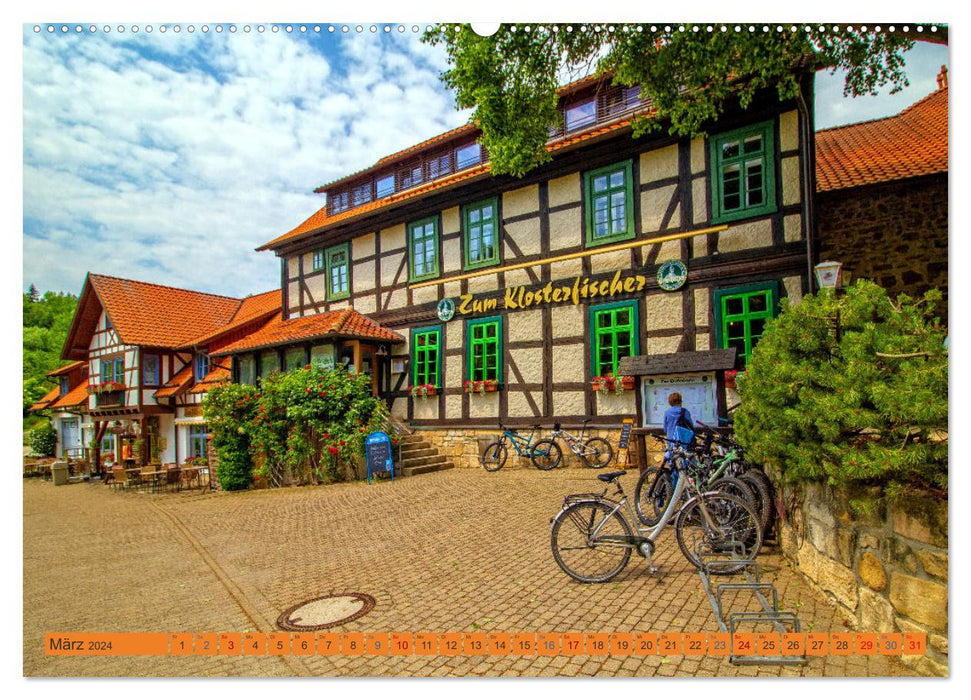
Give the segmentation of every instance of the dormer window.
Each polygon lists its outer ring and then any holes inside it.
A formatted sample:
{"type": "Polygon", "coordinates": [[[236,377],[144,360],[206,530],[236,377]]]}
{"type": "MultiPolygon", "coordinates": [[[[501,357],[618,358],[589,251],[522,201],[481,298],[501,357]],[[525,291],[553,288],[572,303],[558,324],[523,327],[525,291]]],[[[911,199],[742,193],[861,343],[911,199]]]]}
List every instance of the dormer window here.
{"type": "Polygon", "coordinates": [[[376,180],[376,198],[382,198],[394,193],[394,185],[395,179],[393,174],[381,177],[376,180]]]}
{"type": "Polygon", "coordinates": [[[480,163],[482,158],[480,144],[474,143],[456,149],[456,163],[457,171],[480,163]]]}
{"type": "Polygon", "coordinates": [[[67,376],[63,376],[59,378],[59,395],[63,396],[67,394],[69,390],[69,380],[67,376]]]}
{"type": "Polygon", "coordinates": [[[196,381],[200,381],[205,377],[209,370],[209,358],[205,355],[201,354],[196,356],[194,368],[194,376],[196,381]]]}
{"type": "Polygon", "coordinates": [[[574,105],[566,109],[564,113],[565,127],[566,131],[569,132],[589,125],[595,123],[597,118],[596,99],[592,99],[585,102],[574,105]]]}

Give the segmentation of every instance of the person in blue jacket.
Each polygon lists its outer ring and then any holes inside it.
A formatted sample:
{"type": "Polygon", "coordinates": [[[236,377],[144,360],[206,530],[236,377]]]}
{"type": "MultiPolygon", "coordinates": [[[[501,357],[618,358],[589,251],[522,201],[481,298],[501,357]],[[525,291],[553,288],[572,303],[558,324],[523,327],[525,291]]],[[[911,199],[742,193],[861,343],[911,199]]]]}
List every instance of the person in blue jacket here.
{"type": "Polygon", "coordinates": [[[663,425],[666,435],[669,440],[677,440],[677,435],[675,429],[680,425],[683,427],[693,426],[694,422],[690,413],[682,407],[682,395],[678,392],[672,392],[668,398],[669,408],[665,413],[663,419],[663,425]]]}

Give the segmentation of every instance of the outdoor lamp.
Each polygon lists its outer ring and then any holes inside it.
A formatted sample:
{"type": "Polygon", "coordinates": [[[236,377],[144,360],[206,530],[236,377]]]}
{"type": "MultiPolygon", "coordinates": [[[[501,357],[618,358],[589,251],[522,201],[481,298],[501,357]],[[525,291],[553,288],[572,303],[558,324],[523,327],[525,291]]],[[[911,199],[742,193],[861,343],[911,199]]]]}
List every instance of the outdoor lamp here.
{"type": "Polygon", "coordinates": [[[840,262],[827,261],[818,263],[814,268],[815,274],[818,286],[822,289],[826,288],[833,289],[839,288],[842,283],[842,270],[843,264],[840,262]]]}

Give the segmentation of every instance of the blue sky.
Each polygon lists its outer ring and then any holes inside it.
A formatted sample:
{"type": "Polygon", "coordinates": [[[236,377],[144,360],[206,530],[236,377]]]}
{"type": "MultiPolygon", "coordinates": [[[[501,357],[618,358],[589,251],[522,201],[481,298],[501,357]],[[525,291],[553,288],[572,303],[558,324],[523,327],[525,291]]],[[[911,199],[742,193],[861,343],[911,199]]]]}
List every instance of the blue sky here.
{"type": "MultiPolygon", "coordinates": [[[[97,31],[46,32],[23,26],[23,285],[77,293],[87,271],[239,296],[275,288],[279,283],[279,264],[273,253],[253,251],[257,246],[293,228],[324,203],[312,188],[375,163],[378,158],[466,122],[469,113],[459,113],[437,77],[445,67],[443,50],[422,45],[413,29],[364,24],[361,32],[328,31],[330,25],[294,25],[291,33],[273,25],[239,25],[236,33],[199,30],[177,32],[114,24],[107,34],[100,23],[97,31]]],[[[898,95],[852,100],[842,98],[842,77],[820,73],[817,79],[817,128],[893,114],[932,91],[940,65],[948,63],[947,48],[920,44],[907,56],[911,87],[898,95]]]]}

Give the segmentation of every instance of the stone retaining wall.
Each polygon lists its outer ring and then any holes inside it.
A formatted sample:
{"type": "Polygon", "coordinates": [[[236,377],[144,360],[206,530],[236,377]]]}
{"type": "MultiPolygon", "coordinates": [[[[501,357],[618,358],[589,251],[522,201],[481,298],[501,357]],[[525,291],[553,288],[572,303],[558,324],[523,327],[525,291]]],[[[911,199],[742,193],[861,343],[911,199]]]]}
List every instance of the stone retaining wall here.
{"type": "Polygon", "coordinates": [[[903,662],[926,675],[948,675],[948,501],[928,494],[888,503],[879,487],[842,489],[820,484],[780,487],[775,477],[780,514],[779,539],[783,552],[814,586],[832,598],[842,608],[851,627],[863,632],[926,632],[929,647],[926,656],[903,656],[903,662]]]}

